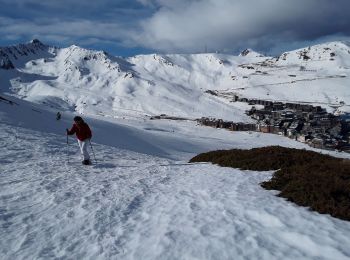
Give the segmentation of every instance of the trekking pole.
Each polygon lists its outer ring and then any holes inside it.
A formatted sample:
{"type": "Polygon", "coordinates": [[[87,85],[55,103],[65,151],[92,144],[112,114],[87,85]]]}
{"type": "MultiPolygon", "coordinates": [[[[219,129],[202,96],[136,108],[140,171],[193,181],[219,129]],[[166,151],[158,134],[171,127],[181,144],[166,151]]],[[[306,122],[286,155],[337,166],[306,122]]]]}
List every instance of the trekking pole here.
{"type": "Polygon", "coordinates": [[[69,165],[69,143],[68,134],[66,134],[67,140],[66,138],[67,148],[67,162],[69,165]]]}
{"type": "Polygon", "coordinates": [[[94,158],[96,165],[97,163],[96,156],[95,155],[92,144],[90,138],[89,141],[91,148],[94,158]]]}

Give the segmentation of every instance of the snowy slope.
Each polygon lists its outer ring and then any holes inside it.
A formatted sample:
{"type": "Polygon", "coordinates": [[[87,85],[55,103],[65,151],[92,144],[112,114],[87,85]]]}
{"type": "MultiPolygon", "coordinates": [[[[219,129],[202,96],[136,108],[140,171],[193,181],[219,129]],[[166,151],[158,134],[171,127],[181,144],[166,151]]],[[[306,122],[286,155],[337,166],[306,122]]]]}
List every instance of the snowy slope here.
{"type": "Polygon", "coordinates": [[[187,160],[194,154],[211,149],[235,147],[246,148],[269,144],[282,144],[293,147],[307,147],[299,143],[274,135],[261,135],[257,133],[235,133],[197,126],[192,122],[177,123],[153,121],[145,122],[125,120],[112,123],[92,118],[86,118],[94,132],[93,144],[99,164],[84,168],[80,165],[77,144],[71,138],[68,149],[69,163],[67,157],[66,137],[62,134],[71,121],[73,114],[64,113],[61,121],[55,121],[54,111],[48,111],[43,107],[12,98],[8,98],[17,103],[13,105],[0,101],[0,186],[0,231],[2,235],[0,242],[0,259],[46,259],[50,258],[77,259],[233,259],[294,259],[298,258],[317,259],[349,259],[350,223],[313,212],[288,202],[261,188],[259,183],[271,177],[271,172],[242,171],[205,164],[187,164],[187,160]]]}
{"type": "MultiPolygon", "coordinates": [[[[167,55],[141,55],[129,58],[113,57],[107,53],[83,49],[77,46],[58,48],[47,46],[36,40],[29,44],[0,48],[0,96],[16,102],[12,104],[0,99],[0,234],[0,259],[7,259],[208,259],[350,259],[350,223],[306,210],[275,196],[275,192],[263,190],[258,184],[270,178],[272,172],[256,172],[217,167],[209,164],[187,164],[188,160],[198,153],[217,149],[248,148],[272,145],[311,149],[306,145],[275,135],[244,132],[230,132],[196,125],[193,121],[148,120],[146,115],[165,114],[189,117],[212,116],[239,121],[250,121],[243,113],[247,105],[235,103],[204,93],[209,89],[236,92],[245,96],[284,100],[315,102],[333,106],[345,102],[341,109],[346,110],[349,103],[348,77],[349,69],[348,46],[343,43],[331,43],[290,52],[278,58],[263,57],[250,49],[239,56],[219,54],[167,55]],[[93,143],[98,163],[90,167],[81,167],[76,141],[71,137],[67,148],[65,130],[72,125],[73,111],[82,113],[94,132],[93,143]],[[62,110],[62,120],[56,122],[55,113],[62,110]]],[[[348,154],[327,151],[332,155],[349,158],[348,154]]]]}
{"type": "MultiPolygon", "coordinates": [[[[188,160],[199,153],[211,150],[226,148],[238,147],[247,148],[278,144],[284,146],[291,147],[312,149],[301,143],[276,135],[268,135],[252,132],[229,132],[223,129],[217,129],[201,126],[192,121],[182,122],[166,120],[120,119],[116,120],[112,118],[91,117],[83,116],[89,123],[94,134],[93,141],[99,143],[150,155],[163,157],[176,160],[188,160]]],[[[6,125],[24,128],[65,137],[65,129],[72,125],[74,115],[68,112],[63,114],[60,121],[56,121],[56,112],[53,108],[48,110],[45,106],[35,104],[12,97],[2,96],[16,103],[13,105],[0,101],[0,115],[1,123],[6,125]]]]}

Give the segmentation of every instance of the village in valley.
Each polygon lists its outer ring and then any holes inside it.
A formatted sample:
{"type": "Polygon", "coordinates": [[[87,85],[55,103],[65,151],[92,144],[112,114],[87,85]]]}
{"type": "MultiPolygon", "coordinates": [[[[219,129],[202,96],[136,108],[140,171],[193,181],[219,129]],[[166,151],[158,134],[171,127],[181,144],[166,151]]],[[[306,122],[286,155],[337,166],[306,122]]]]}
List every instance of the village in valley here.
{"type": "Polygon", "coordinates": [[[255,99],[242,98],[234,94],[233,102],[245,102],[252,106],[251,109],[246,111],[246,114],[256,121],[255,123],[237,123],[220,119],[203,117],[196,121],[202,125],[227,129],[233,131],[255,131],[276,134],[288,137],[307,144],[315,148],[350,152],[350,114],[338,115],[328,113],[326,109],[319,106],[314,106],[309,104],[295,103],[290,102],[286,103],[263,100],[255,99]]]}

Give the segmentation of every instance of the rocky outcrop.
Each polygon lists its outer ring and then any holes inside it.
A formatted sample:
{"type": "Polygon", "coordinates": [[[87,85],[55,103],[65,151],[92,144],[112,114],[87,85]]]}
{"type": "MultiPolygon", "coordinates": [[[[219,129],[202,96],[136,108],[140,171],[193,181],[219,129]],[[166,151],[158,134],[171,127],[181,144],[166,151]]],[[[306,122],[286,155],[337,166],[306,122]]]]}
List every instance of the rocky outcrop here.
{"type": "Polygon", "coordinates": [[[4,69],[6,70],[13,69],[15,68],[13,64],[6,53],[4,51],[0,50],[0,69],[4,69]]]}
{"type": "Polygon", "coordinates": [[[30,42],[25,44],[20,44],[12,46],[4,47],[0,47],[0,69],[4,69],[8,70],[10,69],[14,69],[15,67],[16,62],[22,58],[28,59],[31,55],[35,55],[38,54],[43,51],[47,50],[49,47],[43,44],[43,43],[36,39],[35,39],[30,42]]]}

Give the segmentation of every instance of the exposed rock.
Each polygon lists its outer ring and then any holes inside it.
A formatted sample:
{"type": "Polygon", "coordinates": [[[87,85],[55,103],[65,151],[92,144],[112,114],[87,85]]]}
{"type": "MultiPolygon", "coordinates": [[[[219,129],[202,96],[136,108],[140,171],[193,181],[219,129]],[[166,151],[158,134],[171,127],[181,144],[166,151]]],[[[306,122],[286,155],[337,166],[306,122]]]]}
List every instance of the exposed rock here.
{"type": "Polygon", "coordinates": [[[240,56],[247,56],[250,52],[250,50],[248,49],[243,50],[240,54],[240,56]]]}

